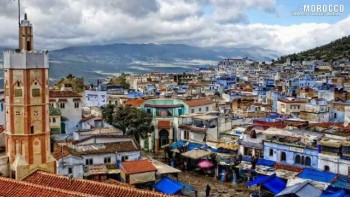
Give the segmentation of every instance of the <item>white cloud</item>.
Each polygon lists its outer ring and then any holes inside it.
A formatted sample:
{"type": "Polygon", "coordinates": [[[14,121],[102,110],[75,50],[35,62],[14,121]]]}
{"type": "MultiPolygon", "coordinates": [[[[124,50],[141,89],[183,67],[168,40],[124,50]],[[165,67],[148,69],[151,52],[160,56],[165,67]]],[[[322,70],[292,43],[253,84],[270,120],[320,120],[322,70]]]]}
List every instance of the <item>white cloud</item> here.
{"type": "MultiPolygon", "coordinates": [[[[55,49],[77,45],[113,43],[117,42],[136,43],[180,43],[208,47],[260,47],[275,50],[284,53],[296,52],[324,44],[341,37],[350,34],[350,15],[345,19],[334,24],[318,23],[304,23],[287,26],[260,24],[250,24],[247,11],[254,9],[276,15],[276,4],[274,0],[176,0],[118,0],[114,1],[104,0],[97,1],[75,0],[32,0],[23,2],[23,6],[34,26],[35,46],[39,48],[55,49]]],[[[0,28],[0,46],[17,47],[17,30],[16,3],[12,1],[6,1],[0,8],[0,20],[4,28],[0,28]]]]}

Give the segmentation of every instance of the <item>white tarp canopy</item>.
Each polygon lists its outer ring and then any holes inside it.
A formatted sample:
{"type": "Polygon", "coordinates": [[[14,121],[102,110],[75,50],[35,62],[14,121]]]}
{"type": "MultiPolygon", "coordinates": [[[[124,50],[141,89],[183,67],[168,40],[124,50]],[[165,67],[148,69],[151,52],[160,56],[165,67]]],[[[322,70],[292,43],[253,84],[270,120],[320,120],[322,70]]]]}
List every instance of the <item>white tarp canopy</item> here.
{"type": "Polygon", "coordinates": [[[198,149],[194,149],[190,151],[188,151],[186,152],[181,154],[182,156],[192,159],[197,160],[195,159],[199,159],[206,156],[210,155],[212,152],[204,150],[198,149]]]}
{"type": "Polygon", "coordinates": [[[130,184],[134,184],[143,183],[151,182],[156,180],[155,177],[155,171],[150,171],[152,172],[147,172],[143,173],[133,174],[129,175],[130,184]]]}

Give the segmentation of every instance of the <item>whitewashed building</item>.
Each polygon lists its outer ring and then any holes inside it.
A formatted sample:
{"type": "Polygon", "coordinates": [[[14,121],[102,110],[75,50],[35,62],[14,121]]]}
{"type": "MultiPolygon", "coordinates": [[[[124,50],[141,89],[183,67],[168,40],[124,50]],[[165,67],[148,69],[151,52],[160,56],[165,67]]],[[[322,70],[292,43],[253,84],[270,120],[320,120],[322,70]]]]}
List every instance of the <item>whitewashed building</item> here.
{"type": "Polygon", "coordinates": [[[55,147],[54,155],[57,161],[56,166],[57,170],[57,174],[67,176],[72,176],[76,178],[85,178],[97,180],[104,180],[111,177],[115,178],[120,173],[117,169],[117,162],[138,160],[140,157],[140,148],[134,137],[115,135],[95,135],[78,140],[73,141],[70,146],[70,144],[58,146],[55,147]]]}

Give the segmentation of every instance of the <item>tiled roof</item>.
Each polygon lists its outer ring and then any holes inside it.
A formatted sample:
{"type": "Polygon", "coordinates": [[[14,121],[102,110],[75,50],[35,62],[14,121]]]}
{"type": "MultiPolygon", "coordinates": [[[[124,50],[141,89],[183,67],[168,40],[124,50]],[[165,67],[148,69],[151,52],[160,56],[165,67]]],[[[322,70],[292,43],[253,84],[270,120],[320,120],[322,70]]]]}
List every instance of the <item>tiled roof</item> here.
{"type": "Polygon", "coordinates": [[[134,185],[132,185],[118,181],[114,179],[108,179],[103,182],[105,183],[119,185],[127,187],[134,187],[134,185]]]}
{"type": "Polygon", "coordinates": [[[171,124],[171,122],[169,121],[165,121],[159,120],[158,123],[158,128],[170,128],[171,124]]]}
{"type": "Polygon", "coordinates": [[[81,122],[84,122],[94,118],[96,117],[93,115],[91,115],[83,118],[82,118],[81,122]]]}
{"type": "MultiPolygon", "coordinates": [[[[92,196],[85,193],[81,193],[73,190],[63,190],[59,188],[51,187],[43,185],[16,180],[3,177],[0,177],[0,196],[9,197],[21,197],[25,196],[56,197],[81,197],[92,196]]],[[[69,183],[68,179],[67,182],[69,183]]]]}
{"type": "MultiPolygon", "coordinates": [[[[87,145],[79,146],[79,148],[74,148],[74,153],[81,155],[93,154],[108,153],[123,152],[138,151],[139,149],[131,140],[130,141],[112,142],[111,143],[91,144],[87,145]]],[[[70,149],[67,150],[70,151],[70,149]]]]}
{"type": "Polygon", "coordinates": [[[209,99],[207,98],[199,98],[201,99],[197,99],[185,100],[184,101],[189,107],[193,107],[207,105],[214,103],[209,99]]]}
{"type": "Polygon", "coordinates": [[[128,139],[128,138],[133,140],[139,149],[140,149],[140,148],[137,142],[136,141],[135,137],[131,136],[121,135],[115,135],[109,134],[111,135],[105,134],[100,134],[98,135],[94,135],[78,140],[73,141],[72,144],[75,145],[80,143],[83,142],[87,141],[94,138],[124,138],[128,139]]]}
{"type": "Polygon", "coordinates": [[[143,106],[147,107],[158,108],[174,108],[183,107],[183,104],[171,104],[167,105],[153,104],[146,104],[143,106]]]}
{"type": "Polygon", "coordinates": [[[77,97],[82,97],[81,95],[73,91],[64,91],[54,90],[50,90],[49,93],[49,98],[62,98],[77,97]]]}
{"type": "Polygon", "coordinates": [[[142,99],[131,99],[124,102],[124,104],[128,106],[132,106],[139,107],[146,101],[142,99]]]}
{"type": "Polygon", "coordinates": [[[72,154],[68,147],[66,146],[55,145],[53,155],[56,159],[57,160],[61,159],[62,158],[67,157],[69,155],[79,156],[75,154],[72,154]]]}
{"type": "Polygon", "coordinates": [[[122,162],[122,170],[127,174],[133,174],[147,172],[153,171],[157,171],[157,169],[150,161],[146,160],[137,160],[133,161],[128,161],[122,162]]]}
{"type": "MultiPolygon", "coordinates": [[[[60,176],[40,171],[36,171],[23,179],[23,182],[31,183],[37,185],[41,187],[49,188],[53,190],[68,192],[74,191],[78,194],[77,192],[85,194],[84,196],[102,196],[106,197],[110,196],[117,197],[131,197],[135,196],[142,197],[163,197],[168,196],[157,192],[145,190],[137,189],[132,187],[128,187],[120,185],[105,183],[94,181],[81,179],[77,179],[71,178],[64,176],[60,176]]],[[[39,193],[34,193],[37,195],[29,195],[28,190],[17,196],[43,196],[39,193]]],[[[43,195],[48,197],[63,196],[70,196],[68,195],[55,195],[54,193],[50,195],[43,195]]],[[[2,187],[0,193],[6,191],[6,187],[2,187]]],[[[12,193],[8,193],[8,196],[13,196],[12,193]]],[[[36,191],[34,187],[32,192],[36,191]]],[[[13,189],[17,189],[16,185],[13,189]]]]}

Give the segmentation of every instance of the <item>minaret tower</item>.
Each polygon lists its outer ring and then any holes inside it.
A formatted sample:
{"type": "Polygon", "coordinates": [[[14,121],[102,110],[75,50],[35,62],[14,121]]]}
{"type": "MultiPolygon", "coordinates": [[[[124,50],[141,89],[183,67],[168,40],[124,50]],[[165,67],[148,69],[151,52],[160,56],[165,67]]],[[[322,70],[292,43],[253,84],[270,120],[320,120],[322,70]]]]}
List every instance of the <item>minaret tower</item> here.
{"type": "Polygon", "coordinates": [[[33,32],[33,28],[25,13],[24,20],[21,21],[19,27],[19,50],[13,51],[4,51],[4,76],[5,98],[5,117],[6,151],[9,158],[10,170],[10,177],[16,179],[20,179],[37,169],[55,173],[55,159],[51,156],[50,145],[49,114],[48,97],[48,76],[49,60],[47,51],[34,51],[33,32]]]}

